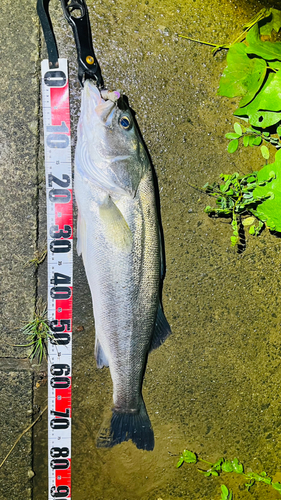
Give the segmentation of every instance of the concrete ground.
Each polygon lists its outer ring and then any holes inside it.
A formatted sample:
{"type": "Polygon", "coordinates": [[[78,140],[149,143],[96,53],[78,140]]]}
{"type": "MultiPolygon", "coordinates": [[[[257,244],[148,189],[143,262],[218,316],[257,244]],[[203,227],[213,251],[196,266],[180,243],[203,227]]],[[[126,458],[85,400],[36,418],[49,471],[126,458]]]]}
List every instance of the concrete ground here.
{"type": "MultiPolygon", "coordinates": [[[[105,412],[111,406],[112,388],[108,370],[96,370],[94,358],[94,329],[90,296],[81,260],[75,253],[74,273],[73,402],[73,500],[177,500],[184,498],[199,500],[219,500],[222,481],[234,490],[234,500],[250,498],[249,493],[232,477],[206,479],[192,467],[174,468],[178,454],[186,447],[208,460],[238,457],[248,469],[258,472],[265,470],[277,480],[281,481],[280,408],[280,381],[281,323],[279,282],[280,240],[265,230],[259,238],[247,237],[247,250],[240,256],[230,248],[230,226],[222,221],[209,219],[203,210],[210,200],[192,188],[218,179],[220,173],[247,172],[260,168],[263,162],[259,152],[242,150],[229,156],[224,134],[233,128],[236,101],[216,96],[220,76],[226,64],[226,52],[220,52],[214,59],[209,48],[177,37],[176,32],[211,42],[224,43],[234,39],[245,22],[271,2],[218,0],[211,3],[201,0],[96,0],[88,0],[95,48],[107,87],[120,89],[128,96],[149,151],[158,177],[166,252],[167,270],[163,294],[164,309],[174,332],[167,342],[149,357],[144,384],[144,396],[155,434],[156,446],[152,453],[138,450],[129,442],[108,450],[97,450],[94,442],[105,412]]],[[[46,296],[46,262],[36,268],[28,265],[36,250],[44,249],[46,229],[42,128],[40,108],[40,59],[46,56],[45,46],[40,33],[35,1],[17,0],[12,4],[3,0],[0,11],[1,31],[0,142],[1,236],[0,249],[1,269],[0,300],[1,306],[0,405],[0,463],[19,435],[36,417],[46,400],[45,367],[29,363],[27,349],[12,346],[26,343],[20,328],[32,319],[36,298],[46,296]]],[[[0,500],[23,500],[47,498],[47,428],[45,415],[32,432],[27,433],[0,470],[0,500]]],[[[61,56],[70,60],[70,85],[73,146],[80,105],[80,90],[76,75],[76,54],[71,30],[63,18],[59,1],[51,0],[51,11],[61,56]]],[[[279,495],[262,484],[253,488],[251,498],[255,500],[274,500],[279,495]]]]}
{"type": "MultiPolygon", "coordinates": [[[[39,26],[34,8],[35,2],[9,2],[5,1],[1,3],[0,16],[1,73],[0,108],[0,194],[1,204],[0,227],[0,259],[1,265],[0,304],[1,310],[0,323],[1,339],[0,362],[0,438],[1,462],[19,435],[32,422],[33,406],[33,370],[27,356],[27,348],[12,347],[15,344],[26,344],[26,338],[19,330],[32,319],[37,291],[37,277],[34,268],[27,265],[36,250],[38,225],[38,111],[39,89],[38,81],[39,35],[39,26]]],[[[23,438],[0,470],[0,500],[27,500],[31,499],[32,483],[32,433],[28,432],[23,438]]]]}

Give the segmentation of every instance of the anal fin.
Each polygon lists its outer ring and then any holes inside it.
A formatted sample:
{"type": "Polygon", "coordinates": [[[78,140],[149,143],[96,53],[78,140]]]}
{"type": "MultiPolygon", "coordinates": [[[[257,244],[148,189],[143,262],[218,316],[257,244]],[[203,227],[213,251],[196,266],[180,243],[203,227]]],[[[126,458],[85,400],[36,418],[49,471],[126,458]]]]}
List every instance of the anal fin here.
{"type": "Polygon", "coordinates": [[[155,323],[154,331],[151,342],[150,351],[151,351],[157,348],[164,343],[168,336],[172,333],[171,330],[170,326],[164,314],[161,304],[159,303],[156,320],[155,323]]]}
{"type": "Polygon", "coordinates": [[[96,359],[97,367],[98,368],[100,369],[104,367],[108,367],[109,365],[107,358],[104,352],[98,339],[99,338],[96,338],[95,349],[95,355],[96,359]]]}

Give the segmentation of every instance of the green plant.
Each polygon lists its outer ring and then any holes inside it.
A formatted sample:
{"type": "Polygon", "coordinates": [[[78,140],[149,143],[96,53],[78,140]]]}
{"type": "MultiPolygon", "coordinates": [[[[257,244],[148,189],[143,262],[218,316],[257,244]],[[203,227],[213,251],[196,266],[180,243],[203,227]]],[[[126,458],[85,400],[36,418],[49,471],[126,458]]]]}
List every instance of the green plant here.
{"type": "Polygon", "coordinates": [[[216,203],[219,208],[206,207],[205,212],[212,216],[231,218],[231,222],[233,233],[231,237],[231,245],[234,246],[239,243],[239,230],[241,226],[245,227],[249,227],[249,234],[254,235],[259,235],[264,226],[273,231],[281,232],[281,149],[276,154],[274,163],[266,165],[260,170],[244,176],[240,176],[237,172],[231,175],[220,174],[225,183],[220,185],[217,181],[212,184],[206,183],[203,188],[206,194],[216,198],[216,203]]]}
{"type": "MultiPolygon", "coordinates": [[[[214,476],[218,476],[222,473],[235,473],[246,479],[245,487],[248,491],[256,482],[260,482],[270,486],[281,494],[281,483],[277,482],[273,482],[272,478],[267,475],[264,471],[259,474],[254,472],[244,472],[244,466],[236,457],[232,460],[225,460],[223,457],[213,463],[200,458],[194,453],[188,450],[184,450],[181,454],[176,466],[177,468],[181,467],[184,462],[188,464],[195,464],[199,463],[208,467],[198,468],[198,471],[206,477],[214,476]]],[[[229,492],[226,486],[222,484],[222,495],[221,500],[232,500],[232,492],[229,492]]]]}
{"type": "Polygon", "coordinates": [[[53,335],[50,331],[49,324],[47,318],[47,308],[42,299],[39,299],[37,303],[36,309],[34,313],[34,318],[21,329],[24,334],[28,336],[28,344],[16,345],[14,346],[19,347],[33,347],[30,356],[29,354],[30,359],[37,357],[40,364],[44,356],[47,360],[48,350],[48,339],[54,339],[53,335]]]}
{"type": "Polygon", "coordinates": [[[271,144],[277,149],[274,162],[269,165],[265,165],[261,170],[243,176],[236,173],[229,175],[221,174],[224,183],[205,184],[204,189],[207,194],[216,198],[216,208],[206,207],[205,212],[212,216],[231,218],[231,224],[233,233],[231,237],[231,246],[239,244],[242,226],[249,227],[249,234],[258,235],[264,227],[281,232],[280,192],[281,188],[281,159],[280,155],[281,141],[281,41],[281,12],[275,9],[263,9],[248,23],[243,27],[243,33],[231,44],[216,45],[212,43],[215,52],[221,49],[228,49],[227,60],[227,65],[221,77],[218,94],[229,98],[240,97],[240,101],[234,115],[247,122],[247,126],[237,122],[234,123],[234,132],[227,133],[225,137],[230,140],[228,147],[228,153],[234,153],[238,148],[240,142],[246,147],[260,146],[262,156],[267,161],[270,156],[270,151],[267,145],[271,144]]]}
{"type": "Polygon", "coordinates": [[[264,143],[270,143],[277,148],[281,147],[280,138],[281,132],[280,121],[281,99],[280,93],[281,75],[281,43],[275,40],[281,27],[281,12],[275,9],[263,9],[262,16],[254,23],[248,31],[243,42],[231,44],[227,57],[227,65],[221,77],[218,94],[229,98],[240,97],[239,105],[234,115],[248,122],[250,126],[244,127],[238,123],[234,124],[234,133],[229,133],[225,136],[231,140],[228,147],[230,153],[235,152],[238,147],[239,138],[243,137],[244,146],[261,146],[261,151],[265,159],[269,159],[269,150],[264,143]]]}
{"type": "Polygon", "coordinates": [[[220,174],[221,179],[225,182],[220,184],[216,182],[212,184],[207,183],[202,187],[208,195],[215,197],[218,208],[214,208],[207,206],[204,211],[210,215],[229,217],[232,219],[231,224],[233,232],[231,239],[231,245],[234,246],[239,242],[239,223],[249,227],[249,234],[258,235],[264,227],[264,222],[260,219],[256,225],[257,215],[257,206],[267,199],[272,198],[273,194],[269,192],[260,196],[256,194],[256,187],[265,186],[271,182],[275,177],[274,171],[270,171],[268,179],[259,181],[257,172],[244,176],[240,176],[237,172],[231,175],[220,174]]]}
{"type": "Polygon", "coordinates": [[[229,153],[233,153],[237,150],[239,143],[239,139],[242,138],[243,140],[243,145],[246,147],[260,146],[261,152],[264,159],[269,159],[270,154],[267,146],[263,142],[271,143],[273,145],[278,149],[281,147],[280,139],[281,135],[281,126],[277,127],[277,137],[273,136],[273,135],[266,131],[257,130],[250,126],[249,127],[245,127],[241,124],[235,121],[234,126],[234,132],[232,132],[225,134],[226,138],[231,140],[227,148],[229,153]]]}

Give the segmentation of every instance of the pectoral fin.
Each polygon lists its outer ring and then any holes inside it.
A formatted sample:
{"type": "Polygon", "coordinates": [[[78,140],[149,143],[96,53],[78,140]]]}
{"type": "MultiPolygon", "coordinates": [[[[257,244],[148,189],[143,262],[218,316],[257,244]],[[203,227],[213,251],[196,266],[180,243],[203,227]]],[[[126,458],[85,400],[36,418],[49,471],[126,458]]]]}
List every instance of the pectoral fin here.
{"type": "Polygon", "coordinates": [[[157,315],[155,325],[153,336],[151,342],[150,351],[151,351],[157,348],[164,343],[164,342],[171,333],[171,329],[169,324],[164,314],[161,304],[159,303],[157,315]]]}
{"type": "Polygon", "coordinates": [[[103,223],[107,240],[113,244],[118,249],[126,251],[130,249],[133,241],[132,233],[128,225],[121,212],[109,196],[103,204],[99,207],[99,211],[100,217],[103,223]]]}

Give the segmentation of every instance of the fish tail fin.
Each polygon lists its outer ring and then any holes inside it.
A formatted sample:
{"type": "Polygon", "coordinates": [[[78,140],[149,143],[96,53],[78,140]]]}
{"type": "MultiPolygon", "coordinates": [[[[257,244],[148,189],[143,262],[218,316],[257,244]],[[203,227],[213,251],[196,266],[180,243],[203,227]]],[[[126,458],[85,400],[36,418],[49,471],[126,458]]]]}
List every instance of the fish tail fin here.
{"type": "Polygon", "coordinates": [[[125,441],[127,441],[131,439],[138,449],[141,449],[149,451],[153,450],[154,446],[154,435],[150,420],[146,410],[144,402],[143,401],[139,413],[117,411],[113,409],[110,423],[104,424],[101,429],[97,439],[97,447],[103,447],[110,448],[125,441]]]}

